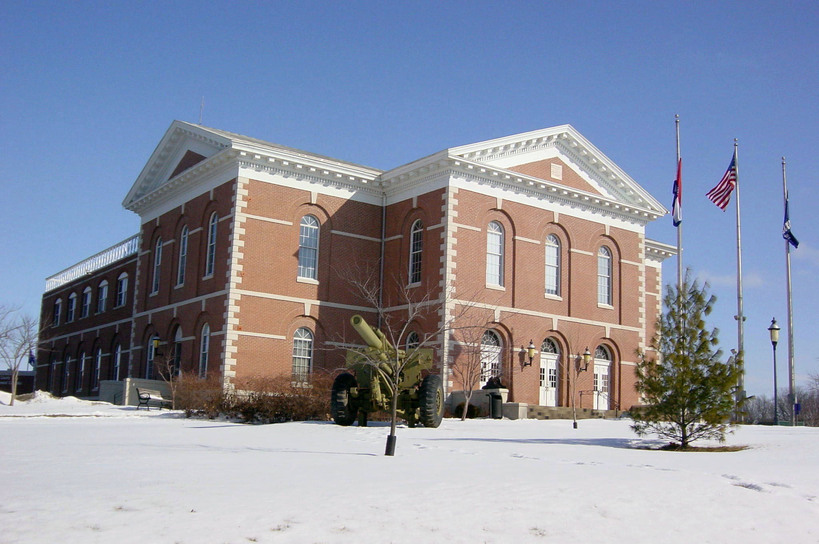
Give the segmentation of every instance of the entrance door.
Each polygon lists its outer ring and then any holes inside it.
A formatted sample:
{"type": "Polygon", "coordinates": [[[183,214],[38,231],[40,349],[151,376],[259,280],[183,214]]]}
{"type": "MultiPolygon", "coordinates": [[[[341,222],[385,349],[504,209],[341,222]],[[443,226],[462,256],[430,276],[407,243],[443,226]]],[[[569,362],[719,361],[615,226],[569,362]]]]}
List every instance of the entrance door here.
{"type": "Polygon", "coordinates": [[[501,376],[501,361],[502,347],[500,339],[494,331],[486,330],[482,337],[480,354],[481,358],[481,365],[480,386],[483,387],[490,378],[496,378],[501,376]]]}
{"type": "Polygon", "coordinates": [[[594,368],[594,409],[599,410],[606,410],[610,409],[609,389],[610,379],[611,356],[608,350],[605,346],[598,346],[595,353],[594,368]]]}
{"type": "Polygon", "coordinates": [[[552,407],[557,406],[557,391],[559,359],[560,358],[559,349],[556,342],[551,339],[545,339],[541,345],[540,364],[540,384],[539,405],[552,407]]]}

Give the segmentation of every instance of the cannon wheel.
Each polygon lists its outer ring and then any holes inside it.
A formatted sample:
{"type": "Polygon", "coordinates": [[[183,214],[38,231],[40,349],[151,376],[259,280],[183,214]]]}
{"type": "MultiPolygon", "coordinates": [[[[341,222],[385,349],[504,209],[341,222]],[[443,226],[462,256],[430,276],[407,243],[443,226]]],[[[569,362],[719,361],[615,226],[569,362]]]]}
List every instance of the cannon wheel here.
{"type": "Polygon", "coordinates": [[[423,379],[419,392],[420,414],[420,421],[425,427],[432,428],[437,428],[440,424],[443,418],[444,406],[444,394],[441,376],[432,374],[423,379]]]}
{"type": "Polygon", "coordinates": [[[342,373],[336,377],[333,383],[331,395],[331,414],[335,423],[344,426],[352,425],[356,418],[357,410],[351,397],[350,393],[350,389],[357,386],[357,382],[354,376],[349,373],[342,373]]]}

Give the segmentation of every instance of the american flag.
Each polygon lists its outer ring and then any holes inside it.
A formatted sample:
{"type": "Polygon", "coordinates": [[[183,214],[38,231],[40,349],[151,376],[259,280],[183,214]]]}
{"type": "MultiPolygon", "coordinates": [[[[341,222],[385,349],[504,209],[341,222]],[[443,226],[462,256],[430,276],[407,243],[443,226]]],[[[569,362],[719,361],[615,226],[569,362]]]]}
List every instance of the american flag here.
{"type": "Polygon", "coordinates": [[[731,163],[719,183],[710,191],[706,195],[713,203],[723,210],[725,210],[730,201],[731,195],[736,186],[737,179],[736,168],[736,153],[734,153],[731,163]]]}
{"type": "Polygon", "coordinates": [[[674,199],[672,209],[672,216],[673,224],[675,227],[680,225],[682,221],[682,214],[681,201],[682,197],[681,174],[681,157],[678,161],[677,176],[673,188],[673,193],[674,199]]]}

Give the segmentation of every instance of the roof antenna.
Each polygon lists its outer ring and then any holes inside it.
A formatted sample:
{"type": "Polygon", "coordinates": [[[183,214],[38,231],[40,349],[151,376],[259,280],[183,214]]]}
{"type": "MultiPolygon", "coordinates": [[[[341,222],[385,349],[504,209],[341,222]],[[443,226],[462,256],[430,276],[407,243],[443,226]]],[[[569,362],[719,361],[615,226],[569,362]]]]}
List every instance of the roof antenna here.
{"type": "Polygon", "coordinates": [[[204,106],[205,102],[204,99],[204,95],[201,100],[200,106],[199,119],[199,125],[202,125],[202,121],[204,106]]]}

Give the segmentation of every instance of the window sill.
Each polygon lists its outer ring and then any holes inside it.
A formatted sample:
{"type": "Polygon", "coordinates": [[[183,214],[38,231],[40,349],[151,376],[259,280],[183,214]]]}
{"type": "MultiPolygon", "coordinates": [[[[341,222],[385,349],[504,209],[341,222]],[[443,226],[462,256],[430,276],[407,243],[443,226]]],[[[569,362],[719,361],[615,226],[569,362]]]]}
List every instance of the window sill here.
{"type": "Polygon", "coordinates": [[[598,303],[598,308],[612,310],[614,309],[614,306],[609,304],[598,303]]]}
{"type": "Polygon", "coordinates": [[[486,288],[489,289],[501,291],[506,291],[505,287],[500,285],[486,284],[486,288]]]}
{"type": "Polygon", "coordinates": [[[311,278],[301,277],[297,277],[296,281],[300,283],[310,284],[311,285],[318,285],[319,281],[315,279],[311,278]]]}
{"type": "Polygon", "coordinates": [[[422,284],[420,281],[418,282],[409,283],[407,286],[407,288],[416,288],[421,286],[422,284]]]}
{"type": "Polygon", "coordinates": [[[546,299],[558,301],[563,301],[563,297],[561,295],[557,295],[546,293],[544,293],[544,298],[546,299]]]}
{"type": "Polygon", "coordinates": [[[214,276],[213,274],[209,274],[202,277],[202,280],[209,280],[213,278],[214,276]]]}

